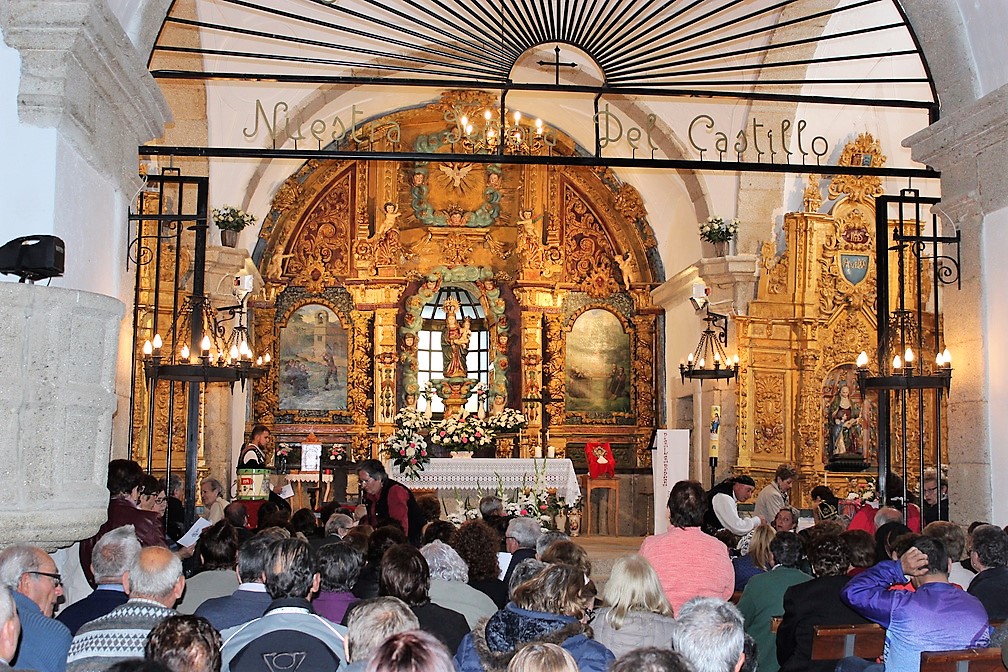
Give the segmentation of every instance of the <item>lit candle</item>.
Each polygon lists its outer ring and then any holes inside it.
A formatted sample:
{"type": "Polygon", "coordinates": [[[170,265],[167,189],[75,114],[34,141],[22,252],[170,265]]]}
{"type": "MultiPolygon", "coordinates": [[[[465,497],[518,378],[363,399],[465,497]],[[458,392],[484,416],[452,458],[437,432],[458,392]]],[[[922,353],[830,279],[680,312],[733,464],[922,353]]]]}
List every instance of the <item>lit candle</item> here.
{"type": "Polygon", "coordinates": [[[866,351],[861,351],[857,358],[856,362],[857,368],[863,368],[867,365],[868,361],[868,356],[866,351]]]}
{"type": "Polygon", "coordinates": [[[900,357],[897,355],[893,357],[892,366],[893,370],[902,369],[902,362],[900,357]]]}
{"type": "Polygon", "coordinates": [[[229,359],[232,361],[236,361],[240,358],[240,353],[239,349],[236,345],[232,345],[229,352],[229,359]]]}
{"type": "Polygon", "coordinates": [[[271,357],[269,353],[268,352],[264,354],[263,359],[265,364],[269,364],[271,361],[271,357]]]}
{"type": "Polygon", "coordinates": [[[700,358],[699,363],[699,368],[703,369],[704,367],[705,369],[705,360],[704,358],[700,358]]]}
{"type": "Polygon", "coordinates": [[[256,361],[256,365],[258,366],[262,366],[263,362],[263,357],[261,356],[259,356],[256,361]]]}
{"type": "Polygon", "coordinates": [[[152,343],[152,347],[155,355],[160,357],[160,351],[163,346],[163,342],[162,338],[159,334],[155,334],[152,343]]]}
{"type": "Polygon", "coordinates": [[[950,352],[947,347],[942,353],[945,366],[950,367],[951,365],[951,357],[950,352]]]}
{"type": "Polygon", "coordinates": [[[944,367],[944,360],[943,355],[940,351],[936,356],[935,361],[937,366],[940,368],[944,367]]]}
{"type": "Polygon", "coordinates": [[[911,348],[908,347],[905,352],[904,357],[905,364],[911,367],[914,360],[914,354],[911,348]]]}
{"type": "Polygon", "coordinates": [[[188,345],[184,344],[181,348],[180,353],[180,357],[182,361],[188,362],[190,358],[190,350],[188,345]]]}
{"type": "Polygon", "coordinates": [[[201,342],[200,346],[203,356],[208,356],[212,343],[208,335],[204,335],[201,342]]]}
{"type": "Polygon", "coordinates": [[[153,351],[153,347],[150,340],[145,340],[142,350],[144,357],[150,357],[153,351]]]}
{"type": "Polygon", "coordinates": [[[692,352],[688,354],[687,361],[689,366],[692,367],[694,360],[694,356],[692,352]]]}

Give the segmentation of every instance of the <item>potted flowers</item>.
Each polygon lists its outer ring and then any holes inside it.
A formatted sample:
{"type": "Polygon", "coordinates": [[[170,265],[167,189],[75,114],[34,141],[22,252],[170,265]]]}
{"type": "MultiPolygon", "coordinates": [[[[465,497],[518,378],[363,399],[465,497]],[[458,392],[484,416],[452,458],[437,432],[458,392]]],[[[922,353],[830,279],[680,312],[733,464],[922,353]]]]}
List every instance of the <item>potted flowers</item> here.
{"type": "Polygon", "coordinates": [[[221,208],[212,210],[214,222],[221,231],[221,242],[224,247],[236,247],[239,232],[248,226],[256,225],[256,220],[254,216],[232,206],[225,206],[221,208]]]}
{"type": "Polygon", "coordinates": [[[452,452],[454,457],[471,457],[471,452],[480,448],[491,445],[493,441],[493,431],[487,427],[486,423],[474,415],[458,414],[448,416],[431,428],[430,435],[430,441],[452,452]]]}
{"type": "Polygon", "coordinates": [[[416,479],[430,459],[427,449],[427,441],[419,434],[410,430],[398,429],[388,437],[385,443],[387,453],[392,462],[407,479],[416,479]]]}
{"type": "Polygon", "coordinates": [[[722,217],[711,217],[699,225],[700,239],[714,244],[716,256],[723,256],[727,253],[728,243],[735,238],[738,232],[739,219],[732,219],[726,222],[722,217]]]}

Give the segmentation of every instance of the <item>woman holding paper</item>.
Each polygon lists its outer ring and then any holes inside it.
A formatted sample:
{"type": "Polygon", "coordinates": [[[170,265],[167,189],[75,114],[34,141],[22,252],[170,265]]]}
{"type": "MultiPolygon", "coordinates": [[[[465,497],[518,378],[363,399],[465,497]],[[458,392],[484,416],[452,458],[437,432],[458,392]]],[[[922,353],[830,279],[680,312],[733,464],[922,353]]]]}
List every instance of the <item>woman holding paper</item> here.
{"type": "Polygon", "coordinates": [[[216,523],[224,519],[224,509],[230,503],[222,497],[223,488],[220,482],[216,478],[209,477],[202,480],[200,486],[200,492],[202,501],[204,508],[203,518],[207,519],[211,524],[216,523]]]}

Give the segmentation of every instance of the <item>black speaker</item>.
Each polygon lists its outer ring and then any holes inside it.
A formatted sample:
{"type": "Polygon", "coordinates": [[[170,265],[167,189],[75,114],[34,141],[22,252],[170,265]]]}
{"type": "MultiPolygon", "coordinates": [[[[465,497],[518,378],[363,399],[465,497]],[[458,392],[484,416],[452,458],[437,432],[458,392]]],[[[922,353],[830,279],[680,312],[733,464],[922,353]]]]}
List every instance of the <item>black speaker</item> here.
{"type": "Polygon", "coordinates": [[[62,276],[65,266],[65,248],[63,240],[53,235],[33,235],[15,239],[0,247],[0,273],[19,276],[21,282],[38,280],[62,276]]]}

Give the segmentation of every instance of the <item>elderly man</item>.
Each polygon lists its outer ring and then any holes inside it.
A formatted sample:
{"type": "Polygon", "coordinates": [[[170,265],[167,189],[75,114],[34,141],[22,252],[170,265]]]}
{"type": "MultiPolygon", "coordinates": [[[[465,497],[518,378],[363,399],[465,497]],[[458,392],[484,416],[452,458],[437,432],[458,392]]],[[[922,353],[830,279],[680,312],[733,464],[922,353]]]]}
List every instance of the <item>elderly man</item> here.
{"type": "Polygon", "coordinates": [[[525,517],[515,517],[508,523],[506,534],[506,549],[511,555],[511,560],[502,579],[504,584],[507,585],[516,566],[524,560],[536,557],[536,547],[541,531],[541,527],[537,519],[525,517]]]}
{"type": "Polygon", "coordinates": [[[933,468],[924,472],[921,482],[922,493],[925,504],[922,513],[925,525],[938,520],[949,521],[949,501],[947,495],[947,483],[944,479],[940,479],[938,473],[933,468]]]}
{"type": "Polygon", "coordinates": [[[851,579],[842,591],[842,599],[860,614],[886,628],[884,664],[878,664],[855,657],[844,658],[837,667],[837,672],[885,671],[916,672],[920,669],[920,654],[924,651],[956,650],[987,646],[989,642],[989,627],[987,613],[979,600],[949,583],[948,576],[951,562],[942,542],[922,535],[898,560],[884,560],[851,579]],[[910,577],[916,591],[890,590],[891,585],[904,584],[906,575],[910,577]]]}
{"type": "Polygon", "coordinates": [[[271,548],[281,538],[261,533],[243,544],[238,550],[236,571],[240,582],[237,588],[231,595],[207,600],[196,609],[195,615],[206,618],[216,628],[220,631],[246,623],[261,617],[270,604],[271,599],[267,592],[265,584],[265,575],[266,567],[271,558],[271,548]]]}
{"type": "Polygon", "coordinates": [[[305,670],[335,670],[345,665],[345,627],[332,623],[313,612],[308,599],[319,590],[320,577],[315,567],[309,545],[299,538],[279,540],[274,546],[265,573],[266,588],[273,600],[261,618],[223,632],[221,672],[271,672],[300,660],[299,668],[305,670]]]}
{"type": "Polygon", "coordinates": [[[402,600],[394,597],[378,597],[360,601],[352,606],[347,616],[346,656],[350,663],[345,672],[363,672],[371,656],[381,643],[394,634],[420,628],[419,623],[415,614],[402,600]]]}
{"type": "Polygon", "coordinates": [[[704,516],[703,531],[713,535],[723,528],[738,536],[743,536],[769,520],[759,516],[744,519],[739,516],[737,507],[738,503],[746,502],[751,497],[755,487],[755,483],[752,478],[747,475],[741,475],[726,480],[716,486],[707,493],[708,509],[704,516]]]}
{"type": "Polygon", "coordinates": [[[9,590],[5,587],[0,589],[0,672],[6,672],[12,669],[9,664],[15,656],[21,631],[19,619],[14,601],[9,590]]]}
{"type": "Polygon", "coordinates": [[[739,672],[745,659],[744,651],[745,635],[743,627],[743,617],[735,606],[719,598],[699,597],[687,601],[676,615],[676,625],[673,631],[672,648],[686,659],[694,672],[739,672]]]}
{"type": "Polygon", "coordinates": [[[160,547],[148,547],[140,550],[129,570],[126,579],[126,590],[130,599],[104,616],[83,625],[73,639],[67,659],[67,672],[100,672],[122,660],[144,656],[144,648],[149,632],[166,618],[177,614],[172,607],[182,595],[185,585],[181,561],[168,549],[160,547]]]}
{"type": "Polygon", "coordinates": [[[141,548],[132,525],[125,525],[111,531],[102,537],[95,546],[92,555],[91,568],[98,586],[89,596],[71,605],[59,613],[57,619],[69,628],[74,636],[82,625],[107,614],[127,601],[126,588],[126,578],[129,570],[141,548]]]}
{"type": "Polygon", "coordinates": [[[65,668],[66,656],[72,637],[66,626],[52,618],[56,602],[63,594],[61,577],[52,558],[40,548],[28,545],[14,545],[0,552],[0,583],[12,591],[21,627],[21,643],[12,665],[16,669],[29,669],[41,672],[62,672],[65,668]]]}
{"type": "Polygon", "coordinates": [[[773,519],[782,509],[790,507],[789,494],[798,472],[789,464],[781,464],[776,469],[773,481],[763,488],[758,495],[754,508],[755,514],[768,521],[773,519]]]}
{"type": "Polygon", "coordinates": [[[1008,616],[1008,550],[1008,536],[1003,529],[993,525],[982,525],[975,528],[971,536],[971,565],[978,572],[969,584],[968,592],[979,599],[986,610],[990,620],[1005,620],[1008,616]]]}
{"type": "Polygon", "coordinates": [[[360,484],[364,491],[364,498],[367,509],[365,521],[376,528],[390,521],[399,524],[412,544],[419,546],[424,522],[424,517],[411,490],[403,484],[389,478],[382,463],[377,460],[364,460],[357,465],[357,473],[360,484]]]}

